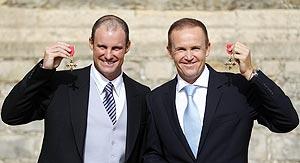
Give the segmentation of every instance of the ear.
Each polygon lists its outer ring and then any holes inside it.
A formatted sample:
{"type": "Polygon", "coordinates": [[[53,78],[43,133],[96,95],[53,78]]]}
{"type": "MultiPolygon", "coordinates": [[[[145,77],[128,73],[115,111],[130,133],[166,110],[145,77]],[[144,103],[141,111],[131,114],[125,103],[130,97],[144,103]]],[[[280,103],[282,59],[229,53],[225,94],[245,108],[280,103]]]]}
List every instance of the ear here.
{"type": "Polygon", "coordinates": [[[92,51],[93,51],[93,45],[94,47],[93,42],[92,38],[89,38],[89,46],[92,51]]]}
{"type": "Polygon", "coordinates": [[[167,46],[166,49],[168,54],[170,58],[173,58],[172,51],[171,47],[169,46],[167,46]]]}
{"type": "Polygon", "coordinates": [[[210,53],[211,48],[211,44],[212,43],[208,42],[206,52],[206,57],[208,57],[210,53]]]}
{"type": "Polygon", "coordinates": [[[131,42],[130,39],[126,45],[125,53],[127,53],[129,51],[131,44],[131,42]]]}

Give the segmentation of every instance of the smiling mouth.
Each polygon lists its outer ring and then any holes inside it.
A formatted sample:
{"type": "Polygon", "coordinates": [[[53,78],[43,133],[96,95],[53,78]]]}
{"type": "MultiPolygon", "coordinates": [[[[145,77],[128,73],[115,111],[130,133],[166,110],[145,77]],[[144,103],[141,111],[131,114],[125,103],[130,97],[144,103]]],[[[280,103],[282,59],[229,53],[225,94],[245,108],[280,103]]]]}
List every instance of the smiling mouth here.
{"type": "Polygon", "coordinates": [[[109,61],[105,60],[101,60],[104,64],[108,65],[112,65],[117,61],[111,61],[107,60],[109,61]]]}
{"type": "Polygon", "coordinates": [[[105,61],[105,63],[110,65],[114,63],[115,62],[109,61],[105,61]]]}
{"type": "Polygon", "coordinates": [[[182,64],[187,65],[192,65],[196,63],[197,62],[182,62],[182,64]]]}

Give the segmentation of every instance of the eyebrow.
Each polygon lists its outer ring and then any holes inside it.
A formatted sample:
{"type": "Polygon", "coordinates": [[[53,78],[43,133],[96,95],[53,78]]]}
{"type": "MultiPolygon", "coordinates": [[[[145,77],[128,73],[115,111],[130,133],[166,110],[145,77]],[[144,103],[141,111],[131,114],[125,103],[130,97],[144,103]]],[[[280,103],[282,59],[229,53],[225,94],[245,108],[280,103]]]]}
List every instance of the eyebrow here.
{"type": "Polygon", "coordinates": [[[186,48],[179,46],[181,47],[174,47],[174,50],[177,50],[186,49],[186,48]]]}

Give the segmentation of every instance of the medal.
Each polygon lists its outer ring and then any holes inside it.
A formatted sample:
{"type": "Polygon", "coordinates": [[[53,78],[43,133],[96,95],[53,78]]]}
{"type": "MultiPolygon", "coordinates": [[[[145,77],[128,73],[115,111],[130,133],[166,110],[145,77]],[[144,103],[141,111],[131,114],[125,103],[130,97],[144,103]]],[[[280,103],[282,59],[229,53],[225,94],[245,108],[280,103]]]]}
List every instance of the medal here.
{"type": "Polygon", "coordinates": [[[234,44],[230,43],[232,42],[228,42],[226,45],[226,51],[228,56],[228,60],[225,62],[225,66],[228,66],[228,69],[231,70],[233,66],[237,65],[236,64],[234,56],[234,49],[233,51],[234,47],[234,44]]]}
{"type": "Polygon", "coordinates": [[[71,45],[68,47],[72,50],[68,53],[70,54],[69,60],[70,60],[68,64],[66,65],[72,72],[74,68],[76,68],[77,65],[73,60],[75,52],[75,45],[71,45]]]}

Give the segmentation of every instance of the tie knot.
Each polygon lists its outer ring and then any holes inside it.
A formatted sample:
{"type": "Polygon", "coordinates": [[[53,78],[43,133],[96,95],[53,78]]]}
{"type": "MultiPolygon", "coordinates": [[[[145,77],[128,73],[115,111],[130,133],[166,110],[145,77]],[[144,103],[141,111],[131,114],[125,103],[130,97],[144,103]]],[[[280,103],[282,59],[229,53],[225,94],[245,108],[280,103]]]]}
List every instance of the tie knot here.
{"type": "Polygon", "coordinates": [[[107,93],[111,93],[113,90],[113,84],[110,82],[105,86],[104,91],[107,93]]]}
{"type": "Polygon", "coordinates": [[[197,87],[198,86],[192,85],[188,85],[183,88],[185,92],[188,96],[193,96],[193,94],[194,94],[197,87]]]}

